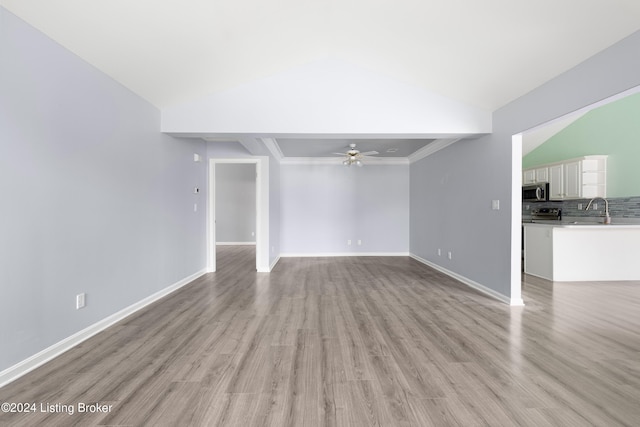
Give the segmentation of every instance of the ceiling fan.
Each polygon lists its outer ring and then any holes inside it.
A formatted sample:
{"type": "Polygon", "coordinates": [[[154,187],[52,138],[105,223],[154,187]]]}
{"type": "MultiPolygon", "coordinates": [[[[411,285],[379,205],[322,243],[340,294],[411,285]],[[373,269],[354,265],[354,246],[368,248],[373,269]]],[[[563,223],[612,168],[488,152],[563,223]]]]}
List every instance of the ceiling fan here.
{"type": "Polygon", "coordinates": [[[331,153],[335,155],[346,156],[346,159],[342,163],[346,166],[350,166],[354,164],[361,167],[363,163],[362,162],[362,158],[380,154],[376,151],[361,152],[355,148],[357,144],[353,143],[349,145],[349,150],[344,153],[331,153]]]}

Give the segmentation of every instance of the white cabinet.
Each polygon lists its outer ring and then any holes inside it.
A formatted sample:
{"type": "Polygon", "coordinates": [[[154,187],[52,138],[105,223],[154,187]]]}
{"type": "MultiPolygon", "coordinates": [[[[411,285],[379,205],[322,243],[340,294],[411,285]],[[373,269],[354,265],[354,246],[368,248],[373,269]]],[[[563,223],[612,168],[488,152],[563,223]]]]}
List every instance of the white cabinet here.
{"type": "Polygon", "coordinates": [[[606,166],[607,156],[586,156],[580,158],[563,161],[524,171],[526,175],[530,170],[536,176],[535,171],[545,169],[549,184],[549,200],[564,200],[599,197],[606,197],[606,166]]]}
{"type": "Polygon", "coordinates": [[[575,161],[571,162],[564,163],[564,175],[563,186],[564,192],[563,199],[576,199],[581,198],[582,193],[581,190],[582,184],[581,175],[582,165],[581,161],[575,161]]]}
{"type": "Polygon", "coordinates": [[[606,156],[590,156],[581,161],[581,198],[607,197],[606,190],[607,160],[606,156]]]}
{"type": "Polygon", "coordinates": [[[640,279],[640,265],[637,261],[640,257],[640,225],[558,225],[524,224],[524,241],[525,245],[524,262],[525,273],[544,278],[551,281],[607,281],[630,280],[636,281],[640,279]]]}
{"type": "Polygon", "coordinates": [[[564,164],[558,164],[549,167],[549,200],[562,200],[564,196],[564,164]]]}
{"type": "Polygon", "coordinates": [[[540,168],[528,169],[523,171],[523,184],[531,184],[535,183],[548,182],[548,167],[538,167],[540,168]]]}
{"type": "Polygon", "coordinates": [[[525,224],[524,229],[524,242],[525,246],[524,253],[524,272],[535,276],[544,278],[548,280],[552,280],[553,274],[553,242],[552,237],[553,227],[531,227],[525,224]]]}
{"type": "Polygon", "coordinates": [[[536,178],[535,169],[531,169],[527,170],[523,170],[523,184],[531,184],[536,182],[536,178]]]}

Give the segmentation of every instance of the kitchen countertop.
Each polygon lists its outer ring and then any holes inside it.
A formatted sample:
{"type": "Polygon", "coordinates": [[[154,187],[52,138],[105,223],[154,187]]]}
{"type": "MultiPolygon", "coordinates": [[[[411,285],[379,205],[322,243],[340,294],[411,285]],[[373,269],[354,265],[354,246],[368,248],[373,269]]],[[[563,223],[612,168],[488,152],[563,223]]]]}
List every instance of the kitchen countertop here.
{"type": "Polygon", "coordinates": [[[562,221],[540,220],[523,220],[522,224],[525,226],[540,227],[549,227],[572,228],[588,228],[607,229],[616,228],[614,229],[624,228],[635,229],[640,228],[640,223],[626,222],[616,222],[614,217],[612,220],[612,224],[603,224],[602,222],[584,221],[562,221]]]}

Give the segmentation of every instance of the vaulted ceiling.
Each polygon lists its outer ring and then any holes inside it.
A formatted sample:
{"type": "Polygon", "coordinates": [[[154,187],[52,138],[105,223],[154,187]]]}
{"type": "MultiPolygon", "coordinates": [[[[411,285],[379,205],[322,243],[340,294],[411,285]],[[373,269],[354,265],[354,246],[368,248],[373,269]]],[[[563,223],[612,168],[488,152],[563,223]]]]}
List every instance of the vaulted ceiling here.
{"type": "Polygon", "coordinates": [[[480,108],[493,111],[616,42],[640,28],[640,0],[483,0],[135,0],[0,0],[0,4],[130,89],[160,108],[192,100],[316,61],[327,59],[345,61],[419,88],[480,108]]]}
{"type": "MultiPolygon", "coordinates": [[[[362,151],[375,150],[390,161],[417,153],[431,153],[457,140],[492,132],[491,112],[640,29],[640,1],[636,0],[392,0],[0,0],[1,5],[162,110],[162,131],[179,136],[234,140],[247,147],[272,148],[285,157],[327,157],[355,142],[362,151]],[[259,138],[270,138],[272,146],[259,138]]],[[[540,144],[553,128],[528,134],[525,149],[540,144]]]]}

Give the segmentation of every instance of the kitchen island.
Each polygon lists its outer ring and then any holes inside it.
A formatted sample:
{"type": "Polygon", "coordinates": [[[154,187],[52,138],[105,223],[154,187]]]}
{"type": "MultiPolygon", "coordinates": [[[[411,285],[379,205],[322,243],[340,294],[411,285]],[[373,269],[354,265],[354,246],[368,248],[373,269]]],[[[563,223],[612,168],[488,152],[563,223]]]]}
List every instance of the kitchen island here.
{"type": "Polygon", "coordinates": [[[562,222],[557,221],[548,223],[524,223],[524,269],[525,273],[553,281],[599,281],[640,280],[640,224],[595,224],[562,222]]]}

